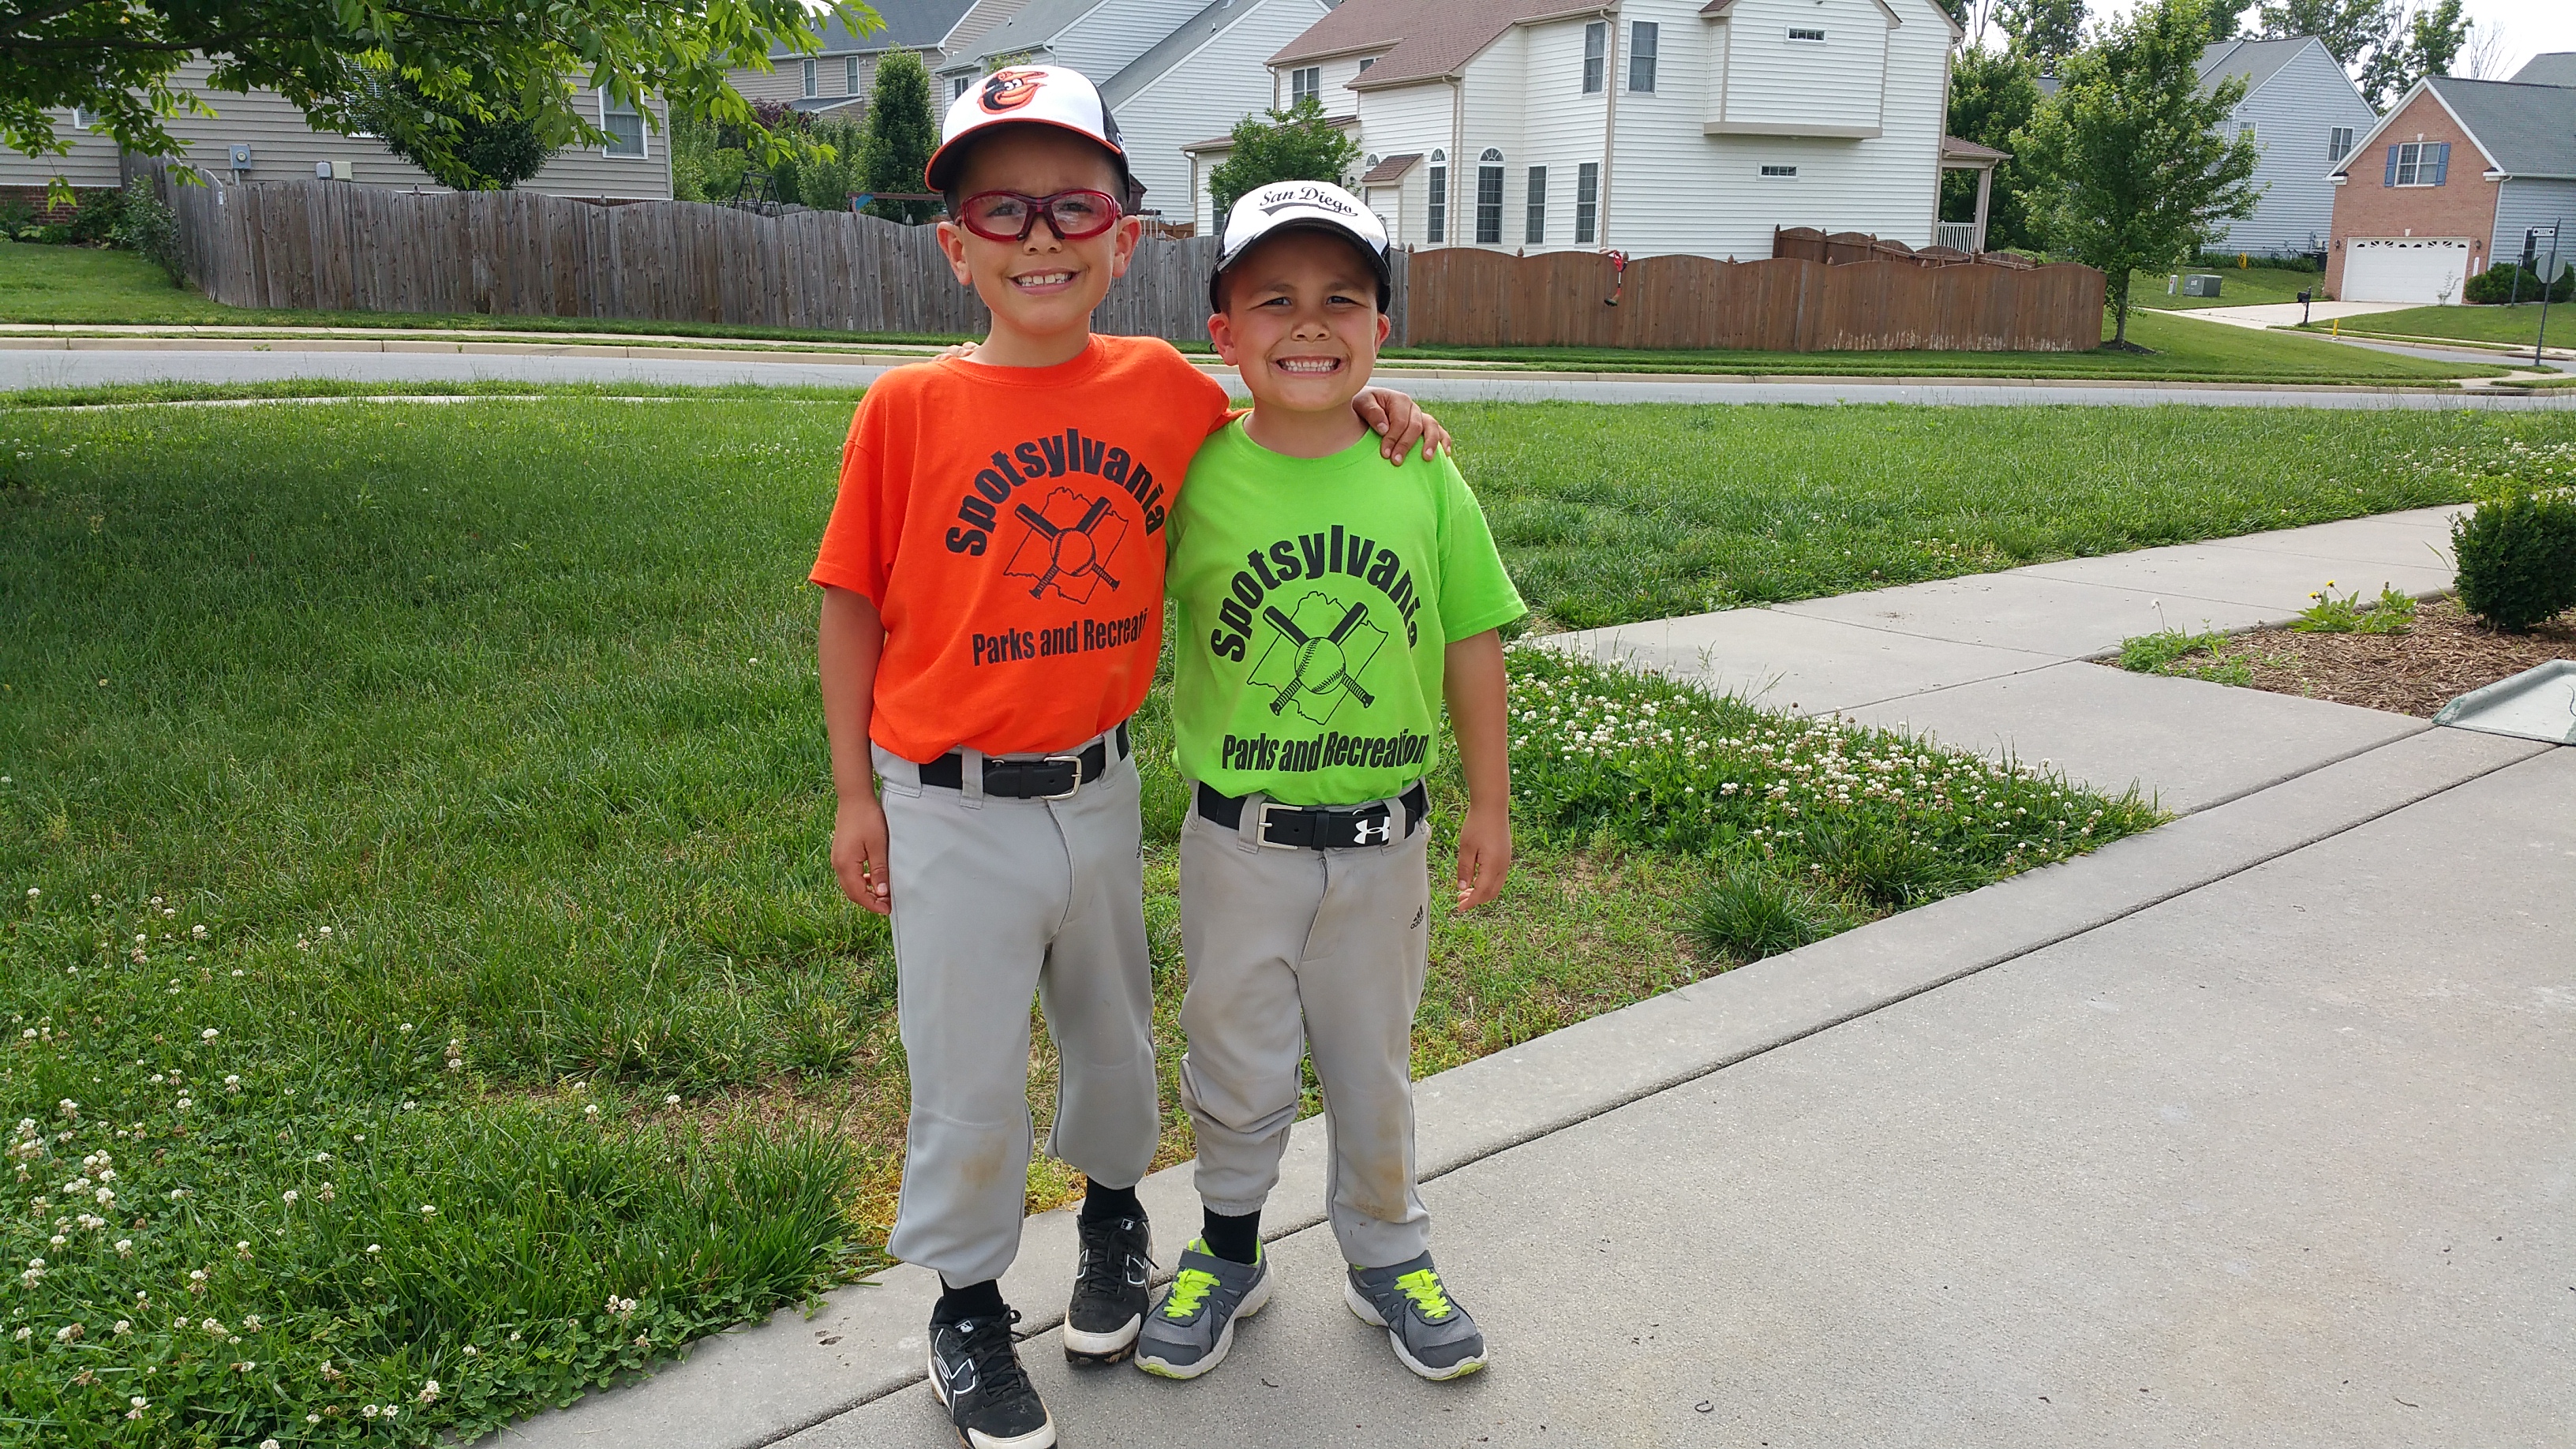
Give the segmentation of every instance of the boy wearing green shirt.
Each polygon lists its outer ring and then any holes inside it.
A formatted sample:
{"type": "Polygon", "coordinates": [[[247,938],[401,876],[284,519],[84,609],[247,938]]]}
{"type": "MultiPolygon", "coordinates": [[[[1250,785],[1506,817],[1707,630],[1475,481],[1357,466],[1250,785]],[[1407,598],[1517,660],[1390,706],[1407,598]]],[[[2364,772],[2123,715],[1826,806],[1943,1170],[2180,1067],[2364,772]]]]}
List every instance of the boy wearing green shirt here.
{"type": "Polygon", "coordinates": [[[1472,494],[1447,455],[1387,468],[1349,410],[1389,329],[1384,226],[1337,185],[1283,181],[1245,195],[1232,210],[1211,292],[1211,337],[1252,393],[1254,409],[1202,445],[1171,517],[1167,587],[1180,608],[1174,708],[1180,763],[1197,796],[1181,842],[1182,928],[1189,973],[1181,1086],[1196,1132],[1204,1233],[1180,1255],[1176,1280],[1142,1327],[1136,1362],[1151,1374],[1196,1378],[1226,1356],[1236,1320],[1260,1309],[1273,1290],[1257,1227],[1300,1103],[1299,1058],[1309,1050],[1327,1108],[1329,1219],[1347,1264],[1345,1301],[1362,1320],[1385,1328],[1399,1361],[1424,1378],[1453,1379],[1484,1366],[1485,1340],[1433,1267],[1415,1169],[1409,1034],[1427,970],[1427,803],[1422,779],[1435,762],[1440,701],[1447,699],[1471,801],[1458,844],[1457,905],[1467,909],[1494,898],[1510,865],[1505,674],[1497,627],[1524,613],[1472,494]]]}

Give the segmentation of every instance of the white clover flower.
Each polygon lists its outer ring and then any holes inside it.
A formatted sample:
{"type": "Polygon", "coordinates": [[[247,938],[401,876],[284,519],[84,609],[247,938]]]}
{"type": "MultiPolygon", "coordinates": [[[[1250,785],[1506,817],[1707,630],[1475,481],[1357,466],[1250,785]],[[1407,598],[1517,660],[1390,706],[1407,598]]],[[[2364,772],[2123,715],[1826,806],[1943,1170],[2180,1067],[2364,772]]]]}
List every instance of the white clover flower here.
{"type": "Polygon", "coordinates": [[[242,1079],[237,1075],[227,1075],[224,1079],[224,1084],[228,1092],[239,1092],[242,1079]]]}
{"type": "Polygon", "coordinates": [[[12,1335],[12,1341],[23,1342],[31,1338],[33,1334],[32,1328],[22,1326],[14,1331],[12,1335]]]}
{"type": "Polygon", "coordinates": [[[382,1248],[380,1244],[371,1243],[365,1250],[367,1254],[372,1255],[381,1254],[382,1248]]]}
{"type": "Polygon", "coordinates": [[[220,1035],[220,1031],[216,1028],[208,1027],[200,1032],[201,1040],[211,1042],[217,1039],[220,1035]]]}
{"type": "Polygon", "coordinates": [[[73,1342],[84,1336],[84,1325],[75,1323],[57,1330],[54,1336],[57,1342],[73,1342]]]}
{"type": "Polygon", "coordinates": [[[417,1395],[417,1401],[424,1405],[434,1403],[440,1396],[441,1388],[438,1382],[433,1379],[427,1381],[417,1395]]]}
{"type": "Polygon", "coordinates": [[[257,1449],[280,1449],[279,1442],[273,1438],[262,1440],[257,1449]]]}
{"type": "Polygon", "coordinates": [[[132,1328],[131,1320],[119,1319],[113,1324],[112,1333],[116,1335],[122,1335],[130,1332],[132,1328]]]}
{"type": "Polygon", "coordinates": [[[260,1315],[252,1314],[244,1317],[240,1326],[244,1333],[255,1334],[263,1329],[264,1323],[260,1315]]]}
{"type": "Polygon", "coordinates": [[[41,889],[37,887],[29,887],[26,893],[29,900],[38,899],[41,895],[41,889]]]}
{"type": "Polygon", "coordinates": [[[294,1206],[299,1199],[299,1191],[294,1189],[288,1189],[282,1195],[282,1202],[287,1206],[294,1206]]]}
{"type": "Polygon", "coordinates": [[[600,1108],[596,1103],[585,1106],[584,1111],[585,1116],[596,1117],[600,1112],[600,1108]]]}
{"type": "Polygon", "coordinates": [[[225,1326],[218,1320],[210,1317],[202,1320],[200,1327],[207,1333],[220,1335],[226,1333],[225,1326]]]}
{"type": "Polygon", "coordinates": [[[669,1093],[664,1099],[665,1106],[675,1106],[680,1104],[681,1098],[679,1094],[675,1093],[669,1093]]]}
{"type": "Polygon", "coordinates": [[[436,1206],[429,1204],[422,1204],[419,1210],[423,1218],[434,1218],[437,1214],[436,1206]]]}
{"type": "Polygon", "coordinates": [[[464,1357],[471,1358],[479,1356],[479,1348],[471,1344],[463,1346],[462,1353],[464,1357]]]}
{"type": "Polygon", "coordinates": [[[133,1243],[131,1239],[120,1239],[114,1244],[115,1250],[120,1257],[130,1256],[133,1248],[133,1243]]]}
{"type": "Polygon", "coordinates": [[[371,1420],[375,1419],[380,1411],[377,1405],[371,1403],[363,1406],[360,1412],[364,1418],[371,1420]]]}
{"type": "Polygon", "coordinates": [[[208,934],[207,929],[202,923],[191,926],[191,935],[193,939],[204,940],[208,934]]]}

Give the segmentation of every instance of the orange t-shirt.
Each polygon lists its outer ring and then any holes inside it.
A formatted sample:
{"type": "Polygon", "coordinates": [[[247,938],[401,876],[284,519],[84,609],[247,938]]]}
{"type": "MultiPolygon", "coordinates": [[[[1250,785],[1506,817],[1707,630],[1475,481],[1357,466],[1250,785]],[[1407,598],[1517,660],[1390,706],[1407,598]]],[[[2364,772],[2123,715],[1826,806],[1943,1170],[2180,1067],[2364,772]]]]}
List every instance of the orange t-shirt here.
{"type": "Polygon", "coordinates": [[[1147,694],[1158,658],[1165,568],[1164,522],[1198,447],[1229,416],[1226,393],[1162,339],[1096,336],[1077,359],[1047,368],[996,367],[955,360],[898,368],[878,379],[858,407],[845,447],[839,493],[810,580],[868,597],[888,631],[874,686],[871,738],[906,759],[924,763],[963,745],[991,754],[1042,752],[1082,743],[1128,717],[1147,694]]]}

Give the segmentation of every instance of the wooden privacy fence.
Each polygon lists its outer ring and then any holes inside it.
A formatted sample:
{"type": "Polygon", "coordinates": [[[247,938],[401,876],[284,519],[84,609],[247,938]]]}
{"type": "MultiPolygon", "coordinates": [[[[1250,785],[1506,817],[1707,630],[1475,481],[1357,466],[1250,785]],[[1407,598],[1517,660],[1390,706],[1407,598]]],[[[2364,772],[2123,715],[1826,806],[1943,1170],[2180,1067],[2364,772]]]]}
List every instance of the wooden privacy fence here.
{"type": "Polygon", "coordinates": [[[1685,255],[1653,256],[1628,263],[1618,306],[1606,305],[1614,284],[1612,264],[1600,255],[1565,252],[1525,258],[1454,247],[1411,256],[1409,340],[1423,346],[1581,346],[1647,349],[2089,351],[2100,346],[2105,278],[2085,266],[1923,265],[1915,261],[1874,260],[1838,265],[1791,257],[1739,263],[1685,255]]]}
{"type": "MultiPolygon", "coordinates": [[[[908,227],[848,212],[807,212],[777,217],[700,203],[648,202],[611,206],[523,191],[421,194],[340,182],[174,185],[165,175],[159,187],[178,215],[192,275],[215,301],[248,307],[635,319],[908,334],[981,334],[989,316],[971,290],[955,281],[931,227],[908,227]]],[[[1207,283],[1219,245],[1214,238],[1145,241],[1094,317],[1099,331],[1204,343],[1207,283]]],[[[1404,274],[1399,264],[1396,306],[1401,319],[1404,274]]]]}

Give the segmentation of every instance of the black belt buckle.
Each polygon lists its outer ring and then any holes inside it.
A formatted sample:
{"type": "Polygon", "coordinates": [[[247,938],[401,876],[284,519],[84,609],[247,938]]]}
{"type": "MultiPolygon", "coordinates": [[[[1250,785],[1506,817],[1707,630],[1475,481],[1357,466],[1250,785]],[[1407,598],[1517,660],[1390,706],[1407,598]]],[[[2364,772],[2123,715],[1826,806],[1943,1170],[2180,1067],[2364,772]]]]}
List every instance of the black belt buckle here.
{"type": "Polygon", "coordinates": [[[1073,796],[1084,781],[1083,759],[1078,755],[1050,755],[1041,759],[987,761],[984,770],[984,789],[986,794],[1009,798],[1058,800],[1073,796]]]}
{"type": "Polygon", "coordinates": [[[1392,813],[1383,804],[1356,811],[1341,811],[1265,801],[1261,808],[1258,832],[1259,843],[1266,848],[1297,849],[1345,849],[1388,844],[1394,839],[1392,813]]]}

